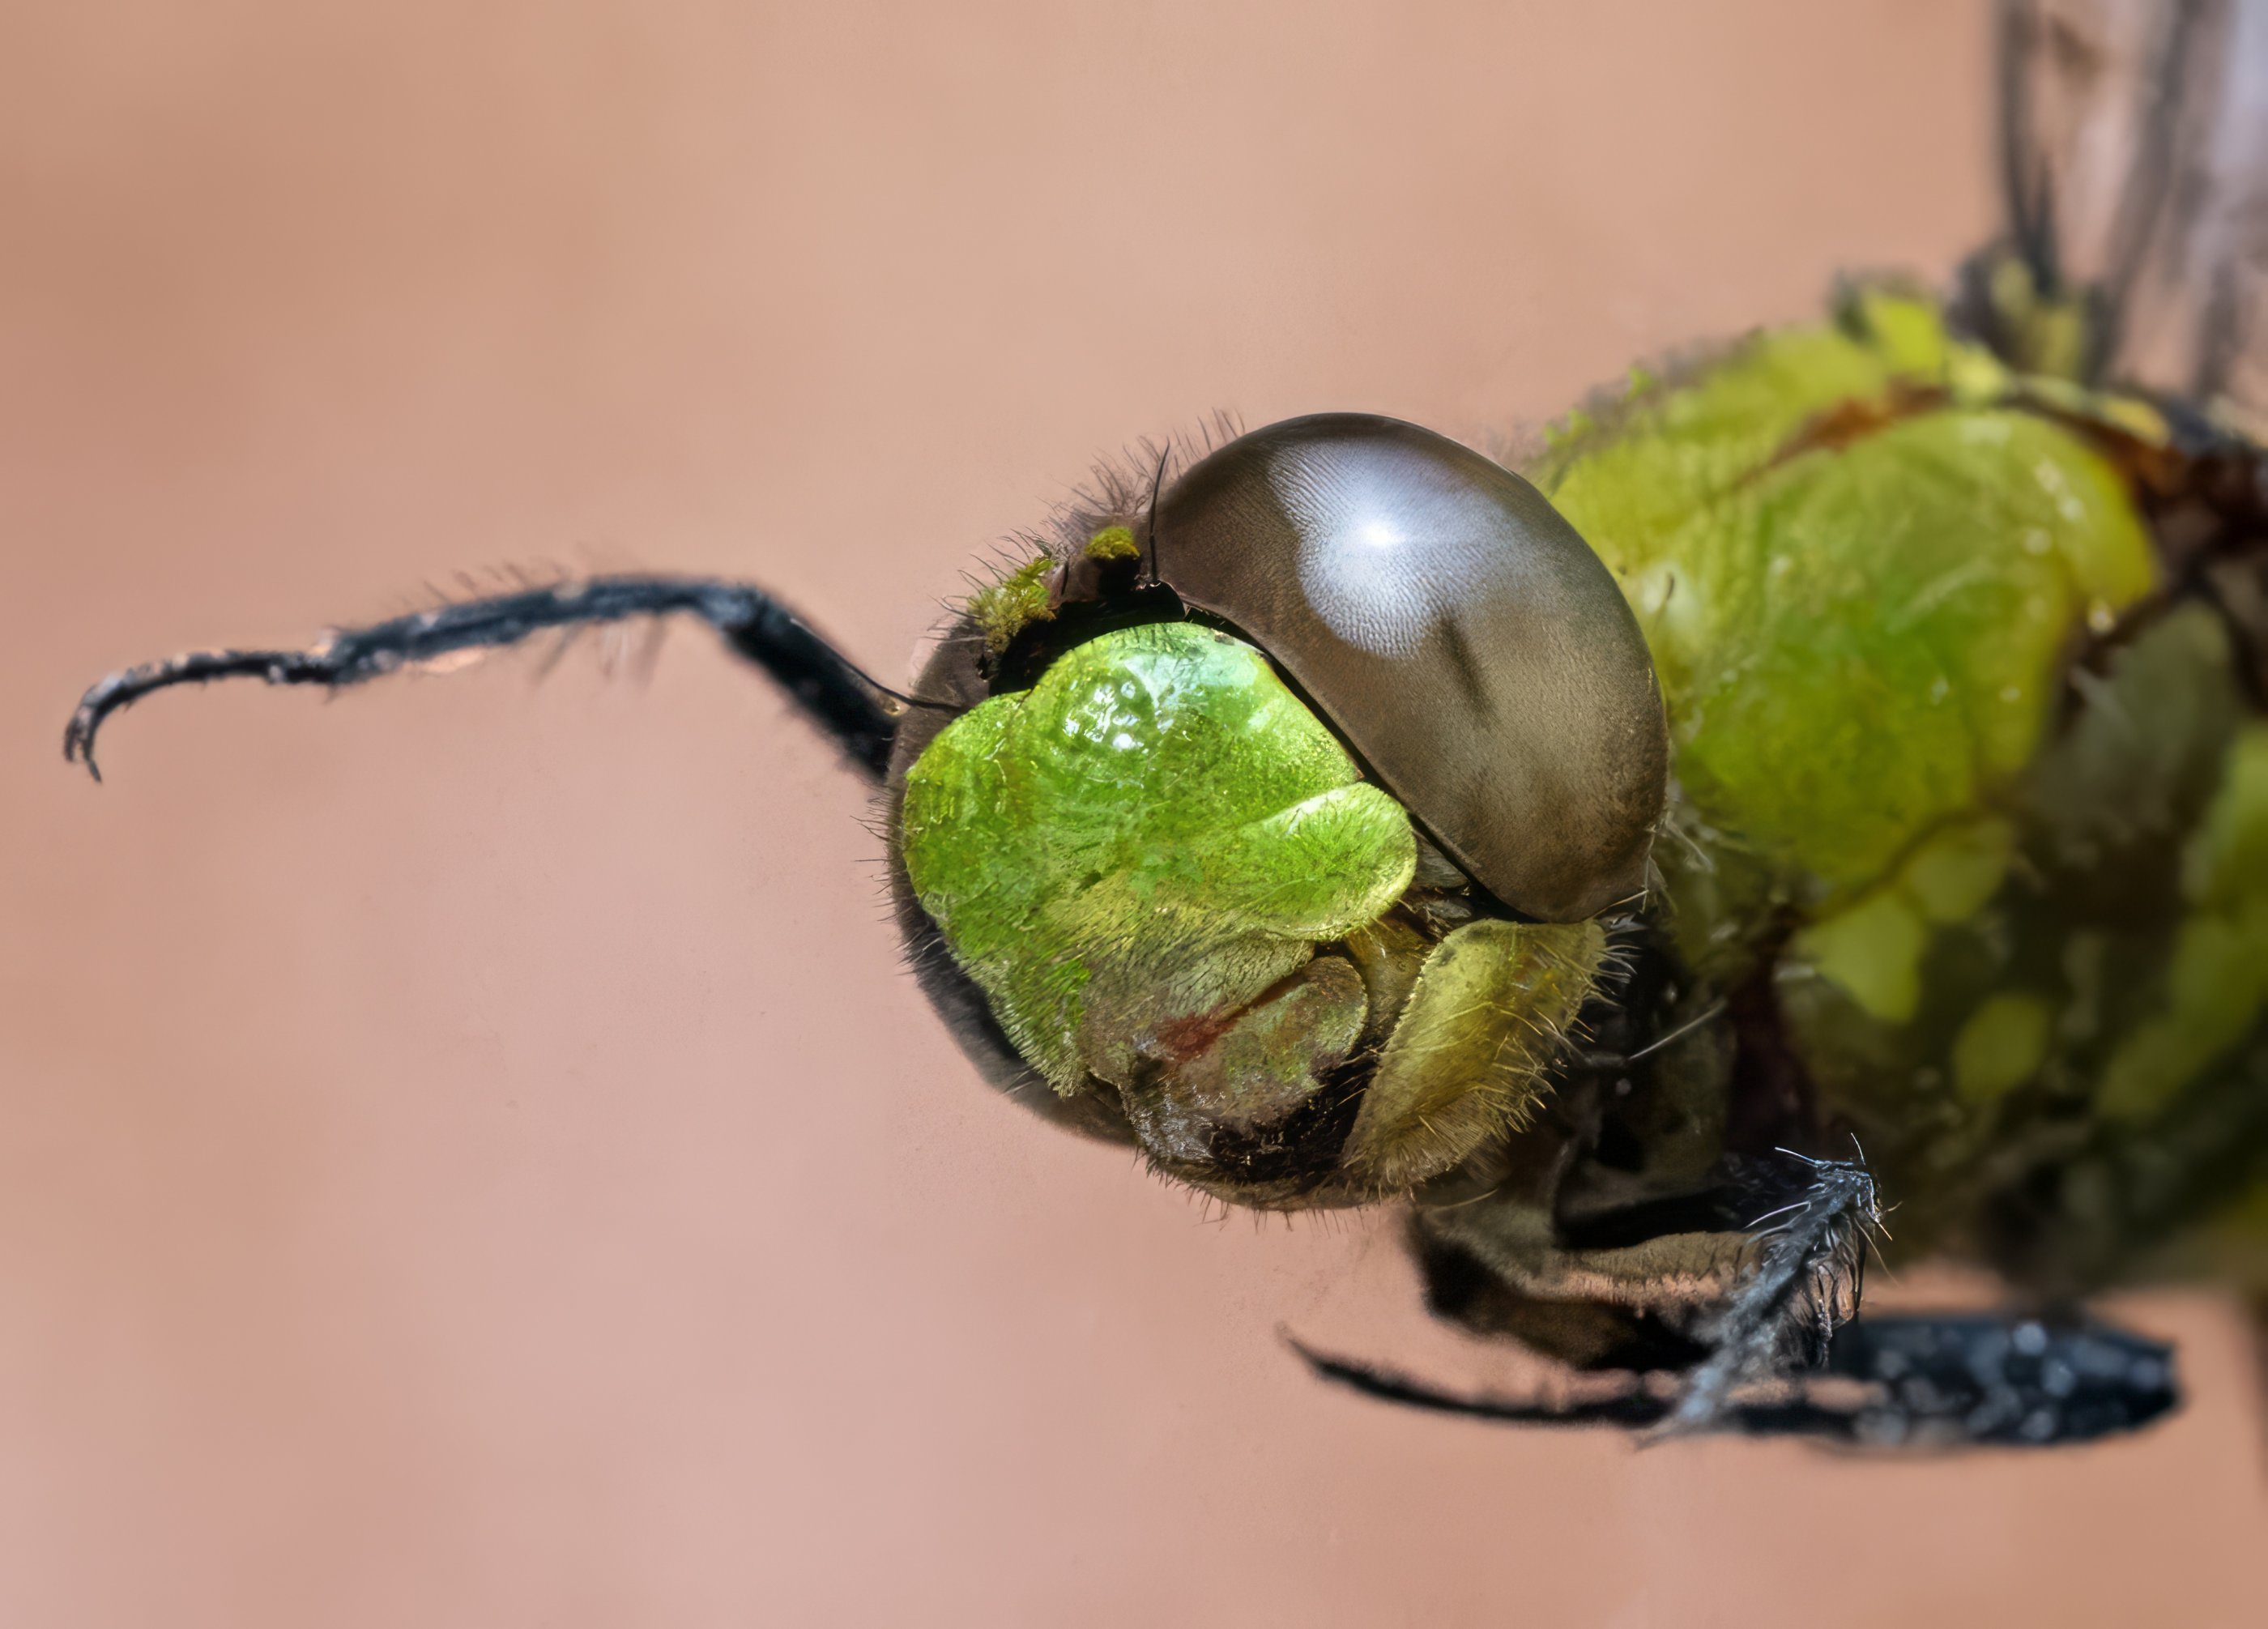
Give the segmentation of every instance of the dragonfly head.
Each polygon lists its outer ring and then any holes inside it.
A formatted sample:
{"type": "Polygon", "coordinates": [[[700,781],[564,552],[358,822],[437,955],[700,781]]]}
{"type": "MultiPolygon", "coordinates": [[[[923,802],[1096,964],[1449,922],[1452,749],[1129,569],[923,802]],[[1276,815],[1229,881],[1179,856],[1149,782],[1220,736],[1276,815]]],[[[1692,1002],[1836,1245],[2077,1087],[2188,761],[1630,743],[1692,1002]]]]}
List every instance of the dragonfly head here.
{"type": "Polygon", "coordinates": [[[1155,495],[1127,488],[1125,513],[1084,516],[1058,547],[976,598],[933,660],[920,691],[965,704],[958,717],[924,719],[900,741],[890,786],[900,909],[931,990],[1001,1078],[1044,1081],[1054,1106],[1130,1135],[1166,1171],[1237,1202],[1277,1205],[1362,1202],[1435,1176],[1524,1119],[1609,961],[1604,917],[1641,896],[1665,797],[1668,751],[1660,694],[1643,637],[1610,572],[1528,483],[1457,443],[1397,420],[1338,413],[1285,421],[1228,441],[1155,495]]]}

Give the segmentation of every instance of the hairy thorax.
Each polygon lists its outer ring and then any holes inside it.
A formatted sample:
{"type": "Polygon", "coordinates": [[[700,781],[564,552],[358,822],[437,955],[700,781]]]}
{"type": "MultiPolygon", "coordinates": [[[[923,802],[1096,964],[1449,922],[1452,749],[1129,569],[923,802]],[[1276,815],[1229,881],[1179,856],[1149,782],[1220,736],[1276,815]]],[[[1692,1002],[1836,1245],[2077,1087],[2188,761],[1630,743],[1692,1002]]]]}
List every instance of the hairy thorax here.
{"type": "MultiPolygon", "coordinates": [[[[1763,335],[1672,385],[1645,381],[1548,447],[1532,473],[1615,570],[1644,626],[1662,678],[1676,770],[1659,918],[1685,969],[1727,996],[1727,1049],[1776,1028],[1818,1121],[1856,1132],[1900,1204],[1903,1242],[1978,1253],[2049,1289],[2075,1289],[2135,1270],[2179,1227],[2242,1198],[2242,1147],[2268,1123],[2268,741],[2227,615],[2183,591],[2166,524],[2174,432],[2146,407],[2010,376],[1982,353],[1948,338],[1922,303],[1860,293],[1837,326],[1763,335]]],[[[1784,1088],[1753,1069],[1727,1077],[1731,1092],[1784,1088]]]]}

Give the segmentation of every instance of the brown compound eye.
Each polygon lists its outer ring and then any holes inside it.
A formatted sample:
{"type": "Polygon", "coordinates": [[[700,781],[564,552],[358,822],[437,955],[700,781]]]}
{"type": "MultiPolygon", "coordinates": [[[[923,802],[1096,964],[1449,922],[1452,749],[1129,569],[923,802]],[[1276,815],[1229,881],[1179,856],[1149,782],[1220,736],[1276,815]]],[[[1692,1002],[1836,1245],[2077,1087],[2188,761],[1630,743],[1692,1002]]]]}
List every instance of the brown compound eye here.
{"type": "Polygon", "coordinates": [[[1152,540],[1155,572],[1190,606],[1228,622],[1275,660],[1434,838],[1484,888],[1516,911],[1550,922],[1585,918],[1643,889],[1653,832],[1665,807],[1668,751],[1662,704],[1646,644],[1612,574],[1571,525],[1526,481],[1461,445],[1410,424],[1363,414],[1324,414],[1285,421],[1240,437],[1197,464],[1162,500],[1152,540]]]}

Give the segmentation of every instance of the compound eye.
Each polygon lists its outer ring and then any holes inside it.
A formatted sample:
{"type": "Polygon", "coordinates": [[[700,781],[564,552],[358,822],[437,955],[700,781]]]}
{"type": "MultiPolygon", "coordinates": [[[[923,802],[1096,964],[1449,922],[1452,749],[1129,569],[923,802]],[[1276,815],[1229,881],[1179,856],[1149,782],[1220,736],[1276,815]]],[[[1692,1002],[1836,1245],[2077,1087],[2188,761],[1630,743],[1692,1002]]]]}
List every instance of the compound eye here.
{"type": "Polygon", "coordinates": [[[1579,534],[1530,483],[1465,446],[1410,424],[1365,415],[1329,414],[1284,421],[1239,438],[1197,463],[1162,500],[1154,535],[1155,571],[1189,604],[1229,623],[1276,660],[1422,825],[1484,887],[1513,910],[1543,920],[1578,920],[1637,895],[1644,885],[1652,836],[1665,806],[1668,749],[1660,697],[1645,638],[1611,574],[1579,534]]]}

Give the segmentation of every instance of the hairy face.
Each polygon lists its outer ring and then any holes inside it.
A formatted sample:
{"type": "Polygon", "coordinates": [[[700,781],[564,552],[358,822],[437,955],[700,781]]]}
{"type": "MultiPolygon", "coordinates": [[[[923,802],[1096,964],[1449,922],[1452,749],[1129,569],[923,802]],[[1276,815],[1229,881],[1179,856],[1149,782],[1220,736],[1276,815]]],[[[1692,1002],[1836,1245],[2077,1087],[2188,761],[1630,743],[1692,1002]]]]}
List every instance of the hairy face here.
{"type": "Polygon", "coordinates": [[[1076,646],[1030,688],[987,699],[939,733],[906,774],[901,843],[912,890],[1019,1053],[1062,1095],[1112,1094],[1152,1158],[1180,1176],[1251,1203],[1350,1202],[1408,1187],[1454,1164],[1531,1106],[1552,1048],[1593,988],[1605,941],[1597,925],[1513,924],[1449,904],[1438,856],[1418,888],[1418,841],[1403,806],[1374,785],[1256,650],[1232,636],[1190,623],[1157,623],[1113,631],[1076,646]]]}

